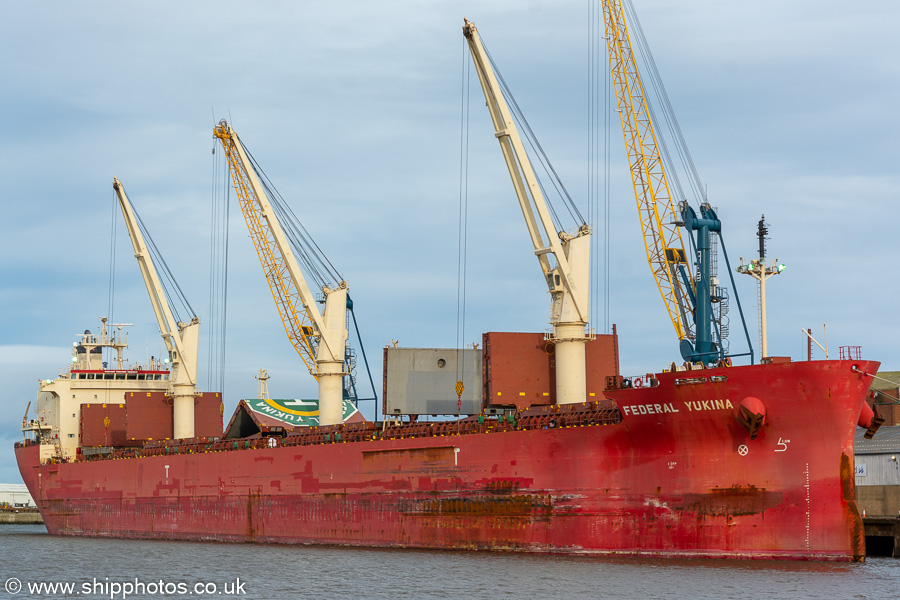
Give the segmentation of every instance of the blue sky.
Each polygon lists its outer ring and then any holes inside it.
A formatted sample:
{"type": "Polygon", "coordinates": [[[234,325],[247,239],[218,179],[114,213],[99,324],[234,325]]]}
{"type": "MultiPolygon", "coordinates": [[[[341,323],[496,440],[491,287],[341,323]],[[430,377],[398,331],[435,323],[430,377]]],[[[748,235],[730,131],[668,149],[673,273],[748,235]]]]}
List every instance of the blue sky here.
{"type": "MultiPolygon", "coordinates": [[[[66,365],[75,336],[108,312],[112,178],[120,177],[189,300],[204,321],[209,309],[209,215],[213,184],[212,125],[226,117],[348,283],[378,386],[382,348],[394,338],[407,347],[452,347],[456,344],[457,240],[459,204],[460,82],[465,51],[461,29],[463,16],[475,22],[542,144],[583,212],[588,188],[588,1],[423,2],[386,0],[382,2],[192,2],[4,3],[0,35],[0,167],[4,216],[0,221],[0,373],[3,377],[0,482],[19,481],[11,450],[26,403],[34,397],[37,379],[53,376],[66,365]]],[[[874,0],[852,8],[833,0],[740,3],[634,0],[694,160],[725,225],[725,240],[733,261],[756,254],[755,223],[764,212],[770,225],[769,254],[788,264],[787,272],[769,281],[769,353],[804,358],[806,345],[800,329],[810,327],[835,356],[840,345],[862,345],[863,356],[900,369],[894,260],[898,255],[897,217],[900,42],[894,32],[900,8],[893,0],[874,0]]],[[[480,93],[474,84],[469,135],[468,264],[465,341],[479,341],[484,331],[544,331],[549,302],[480,93]]],[[[657,371],[678,358],[678,344],[646,264],[618,123],[613,121],[611,156],[610,320],[618,325],[623,373],[657,371]]],[[[316,388],[285,336],[242,222],[232,213],[225,420],[240,398],[255,396],[255,371],[268,368],[275,397],[312,397],[316,388]]],[[[132,323],[130,356],[141,361],[161,347],[154,319],[120,221],[117,251],[115,320],[132,323]]],[[[755,284],[745,276],[737,282],[752,331],[756,324],[755,284]]],[[[200,354],[201,386],[207,356],[200,354]]]]}

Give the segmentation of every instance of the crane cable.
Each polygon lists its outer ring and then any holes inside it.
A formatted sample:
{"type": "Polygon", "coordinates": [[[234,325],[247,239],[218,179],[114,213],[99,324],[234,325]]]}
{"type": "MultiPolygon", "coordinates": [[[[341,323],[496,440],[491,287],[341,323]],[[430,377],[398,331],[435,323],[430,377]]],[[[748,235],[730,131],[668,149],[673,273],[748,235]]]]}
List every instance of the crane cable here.
{"type": "MultiPolygon", "coordinates": [[[[499,84],[512,114],[518,124],[525,139],[531,147],[534,155],[549,178],[558,196],[563,202],[571,218],[580,226],[586,223],[577,206],[574,202],[549,159],[514,97],[510,88],[507,84],[482,38],[482,44],[486,55],[496,75],[499,84]]],[[[542,180],[538,177],[538,183],[545,197],[555,225],[558,230],[564,230],[555,208],[549,198],[542,180]]]]}
{"type": "Polygon", "coordinates": [[[160,283],[163,288],[164,294],[177,323],[191,320],[183,319],[178,311],[178,305],[172,300],[177,299],[183,308],[192,317],[196,317],[196,313],[193,309],[168,266],[133,203],[132,210],[140,230],[145,239],[149,252],[160,276],[160,283]]]}
{"type": "MultiPolygon", "coordinates": [[[[606,332],[610,333],[610,273],[611,251],[611,190],[610,177],[611,171],[612,115],[610,98],[612,94],[612,76],[609,69],[602,68],[605,80],[604,91],[604,110],[605,118],[604,129],[605,133],[604,150],[604,246],[604,303],[605,307],[604,318],[606,332]]],[[[598,36],[605,27],[600,27],[598,23],[598,36]]],[[[598,19],[602,19],[602,11],[598,11],[598,19]]]]}
{"type": "Polygon", "coordinates": [[[605,44],[601,43],[604,33],[603,11],[600,6],[601,0],[588,0],[588,39],[587,43],[588,85],[587,103],[588,107],[588,195],[590,211],[590,224],[593,231],[603,233],[592,237],[592,262],[591,285],[592,312],[599,323],[600,317],[600,304],[602,299],[604,332],[610,332],[609,316],[610,210],[610,94],[611,74],[604,61],[605,44]],[[603,82],[602,91],[600,81],[602,76],[603,82]],[[603,163],[601,181],[601,159],[603,163]],[[598,223],[602,219],[602,230],[598,223]],[[603,202],[601,214],[601,195],[603,202]],[[601,122],[601,109],[603,118],[601,122]]]}
{"type": "MultiPolygon", "coordinates": [[[[196,317],[196,314],[177,282],[142,219],[135,205],[131,201],[131,209],[139,230],[143,236],[150,256],[148,258],[156,268],[165,298],[176,321],[183,322],[178,310],[178,305],[172,300],[177,299],[182,308],[192,317],[196,317]]],[[[127,196],[127,192],[122,184],[123,193],[127,196]]]]}
{"type": "Polygon", "coordinates": [[[468,165],[469,116],[470,100],[470,63],[468,55],[468,44],[464,41],[461,83],[460,151],[459,198],[458,253],[457,314],[456,335],[457,361],[457,381],[455,391],[458,398],[458,413],[456,417],[460,417],[462,403],[461,398],[463,392],[464,366],[463,341],[465,334],[466,274],[467,258],[467,201],[468,165]]]}
{"type": "Polygon", "coordinates": [[[299,220],[291,208],[278,191],[248,149],[246,145],[241,142],[254,170],[258,176],[285,233],[297,255],[306,268],[307,272],[319,287],[327,285],[335,287],[343,278],[299,220]]]}
{"type": "Polygon", "coordinates": [[[115,283],[117,226],[118,198],[114,190],[112,193],[113,200],[111,214],[111,228],[109,270],[108,293],[108,302],[107,317],[110,323],[114,323],[114,315],[115,283]]]}
{"type": "MultiPolygon", "coordinates": [[[[646,67],[643,71],[647,77],[662,109],[663,121],[659,120],[656,116],[653,103],[647,102],[653,124],[665,123],[674,142],[676,151],[698,203],[707,202],[706,192],[685,139],[649,45],[644,34],[639,18],[631,0],[624,0],[623,4],[629,20],[629,31],[633,32],[640,51],[639,55],[643,60],[646,67]]],[[[666,173],[682,200],[686,198],[669,152],[665,136],[660,136],[659,142],[667,169],[666,173]]]]}
{"type": "Polygon", "coordinates": [[[224,159],[218,161],[215,140],[212,149],[213,158],[210,233],[210,267],[209,300],[210,308],[209,323],[206,329],[208,346],[207,386],[224,394],[225,380],[224,376],[226,343],[229,241],[230,205],[230,193],[229,170],[223,165],[224,159]],[[218,193],[221,185],[222,193],[218,193]]]}

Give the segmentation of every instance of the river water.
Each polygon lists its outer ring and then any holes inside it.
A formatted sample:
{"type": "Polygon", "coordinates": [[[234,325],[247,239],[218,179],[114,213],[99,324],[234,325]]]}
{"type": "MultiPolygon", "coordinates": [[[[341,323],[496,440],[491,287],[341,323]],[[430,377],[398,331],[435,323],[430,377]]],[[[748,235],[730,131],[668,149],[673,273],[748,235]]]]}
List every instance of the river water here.
{"type": "Polygon", "coordinates": [[[900,588],[900,559],[872,558],[863,564],[758,561],[678,560],[566,557],[493,553],[357,549],[325,547],[97,539],[49,536],[43,526],[4,525],[0,527],[0,598],[191,598],[215,595],[219,598],[382,599],[486,599],[592,599],[603,598],[676,599],[883,599],[896,597],[900,588]],[[52,591],[38,585],[73,585],[68,592],[61,586],[52,591]]]}

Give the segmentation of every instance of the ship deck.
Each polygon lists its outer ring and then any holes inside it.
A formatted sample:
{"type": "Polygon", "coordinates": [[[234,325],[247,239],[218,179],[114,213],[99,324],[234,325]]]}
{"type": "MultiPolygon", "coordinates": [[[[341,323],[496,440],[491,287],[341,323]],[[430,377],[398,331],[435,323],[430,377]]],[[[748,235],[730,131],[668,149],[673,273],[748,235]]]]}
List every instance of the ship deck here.
{"type": "MultiPolygon", "coordinates": [[[[138,458],[154,456],[261,449],[279,446],[303,446],[451,436],[601,425],[613,425],[623,422],[621,412],[611,400],[601,400],[582,404],[537,406],[525,410],[497,416],[469,416],[447,421],[409,422],[394,424],[375,422],[344,423],[340,425],[305,427],[289,432],[285,437],[256,435],[247,438],[229,439],[201,437],[176,440],[162,440],[149,442],[140,448],[120,448],[84,447],[72,462],[138,458]]],[[[27,446],[32,442],[18,442],[16,446],[27,446]]]]}

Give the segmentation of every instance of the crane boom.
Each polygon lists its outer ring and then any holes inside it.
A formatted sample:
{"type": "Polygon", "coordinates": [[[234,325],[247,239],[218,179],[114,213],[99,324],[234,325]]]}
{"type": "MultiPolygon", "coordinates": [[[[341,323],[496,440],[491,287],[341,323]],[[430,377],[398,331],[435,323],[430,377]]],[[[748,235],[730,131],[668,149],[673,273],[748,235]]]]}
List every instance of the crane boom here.
{"type": "Polygon", "coordinates": [[[289,339],[311,374],[315,377],[317,372],[315,361],[315,337],[313,333],[313,318],[307,310],[300,291],[290,275],[286,260],[263,213],[260,203],[256,201],[256,190],[260,187],[258,183],[254,186],[251,182],[251,177],[256,177],[246,167],[245,162],[225,125],[220,124],[215,133],[222,143],[230,168],[233,184],[238,196],[240,206],[283,324],[289,339]]]}
{"type": "Polygon", "coordinates": [[[660,154],[643,87],[635,60],[621,0],[603,0],[606,36],[610,66],[636,200],[640,218],[647,258],[672,323],[680,340],[685,340],[693,336],[687,292],[680,270],[687,267],[687,259],[669,186],[660,154]]]}
{"type": "Polygon", "coordinates": [[[556,230],[530,161],[475,26],[466,19],[463,29],[474,63],[501,148],[532,243],[553,300],[550,320],[553,327],[552,339],[556,345],[556,387],[557,402],[561,404],[584,402],[586,397],[585,353],[586,331],[589,319],[590,251],[591,230],[587,224],[582,224],[574,234],[556,230]],[[551,264],[550,255],[555,258],[556,265],[551,264]]]}
{"type": "MultiPolygon", "coordinates": [[[[669,315],[680,341],[680,353],[686,361],[707,364],[728,359],[726,342],[727,332],[724,317],[727,311],[727,295],[715,276],[715,248],[712,236],[717,235],[727,265],[728,259],[722,234],[722,224],[715,210],[703,199],[699,214],[684,200],[678,202],[676,212],[643,85],[637,67],[625,16],[622,0],[603,0],[604,19],[610,66],[643,234],[647,258],[669,315]],[[681,233],[683,226],[695,252],[695,271],[691,273],[681,233]]],[[[739,297],[735,296],[743,325],[746,330],[739,297]]],[[[753,352],[747,335],[749,354],[752,362],[753,352]]]]}
{"type": "Polygon", "coordinates": [[[175,439],[189,438],[194,436],[194,399],[196,395],[196,381],[198,357],[199,325],[199,318],[194,315],[190,323],[176,322],[164,292],[155,266],[149,253],[136,216],[120,181],[114,177],[114,187],[126,225],[162,337],[166,344],[172,366],[171,381],[173,402],[173,431],[175,439]]]}
{"type": "Polygon", "coordinates": [[[324,314],[320,313],[313,295],[303,275],[282,227],[237,135],[223,119],[214,129],[214,136],[220,140],[229,164],[234,188],[238,196],[242,212],[288,337],[319,385],[319,421],[323,426],[343,422],[342,379],[344,375],[344,355],[348,334],[346,319],[348,285],[342,280],[336,289],[322,287],[325,298],[324,314]]]}

